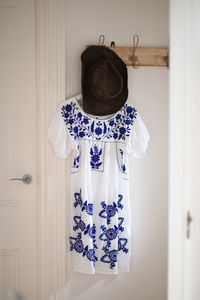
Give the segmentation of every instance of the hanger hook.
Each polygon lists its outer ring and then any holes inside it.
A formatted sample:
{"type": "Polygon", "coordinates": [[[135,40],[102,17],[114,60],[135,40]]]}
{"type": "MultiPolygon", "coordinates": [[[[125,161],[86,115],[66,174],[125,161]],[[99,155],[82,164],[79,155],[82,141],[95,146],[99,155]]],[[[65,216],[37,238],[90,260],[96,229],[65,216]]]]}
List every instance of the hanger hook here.
{"type": "Polygon", "coordinates": [[[132,60],[132,64],[133,68],[137,69],[138,67],[139,69],[140,64],[138,59],[136,55],[135,57],[136,48],[137,50],[139,43],[139,36],[138,34],[134,34],[133,37],[133,47],[132,58],[131,56],[132,60]]]}
{"type": "Polygon", "coordinates": [[[105,37],[102,33],[102,35],[100,35],[99,40],[99,45],[103,46],[105,41],[105,37]]]}

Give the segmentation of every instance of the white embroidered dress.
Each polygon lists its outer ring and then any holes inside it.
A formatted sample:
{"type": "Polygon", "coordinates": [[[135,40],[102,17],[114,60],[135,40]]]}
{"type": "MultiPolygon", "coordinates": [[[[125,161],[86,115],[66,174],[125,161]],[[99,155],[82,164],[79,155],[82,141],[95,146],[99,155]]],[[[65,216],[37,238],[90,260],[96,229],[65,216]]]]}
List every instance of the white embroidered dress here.
{"type": "Polygon", "coordinates": [[[88,115],[82,109],[78,100],[81,100],[81,95],[67,100],[58,107],[48,129],[48,136],[52,144],[57,155],[62,158],[66,158],[69,156],[71,167],[70,171],[71,173],[69,186],[70,188],[70,228],[69,247],[71,251],[73,268],[76,271],[92,274],[98,273],[113,274],[117,274],[122,271],[125,272],[129,271],[131,248],[131,211],[129,197],[128,162],[128,154],[132,153],[135,157],[139,157],[145,153],[149,139],[149,135],[147,130],[136,109],[127,102],[118,112],[111,116],[99,117],[88,115]]]}

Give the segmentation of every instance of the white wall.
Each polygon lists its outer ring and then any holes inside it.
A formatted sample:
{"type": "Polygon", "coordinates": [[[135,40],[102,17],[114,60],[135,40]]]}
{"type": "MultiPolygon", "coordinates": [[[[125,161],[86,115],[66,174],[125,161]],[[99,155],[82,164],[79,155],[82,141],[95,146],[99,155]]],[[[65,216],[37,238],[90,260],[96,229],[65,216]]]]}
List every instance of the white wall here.
{"type": "MultiPolygon", "coordinates": [[[[131,188],[130,193],[132,201],[133,217],[133,248],[131,273],[123,273],[117,276],[103,275],[89,275],[74,273],[68,264],[68,276],[67,287],[69,300],[98,300],[102,299],[119,300],[166,300],[167,295],[167,185],[168,169],[167,171],[168,155],[168,72],[167,68],[145,67],[134,70],[129,66],[129,92],[131,102],[139,111],[150,133],[151,139],[148,151],[145,157],[139,160],[131,158],[131,188]]],[[[108,46],[113,39],[117,45],[132,45],[132,35],[137,32],[140,36],[140,46],[168,46],[168,0],[109,0],[96,1],[92,0],[66,0],[66,59],[66,99],[81,92],[81,70],[80,55],[87,44],[97,44],[100,33],[106,36],[105,42],[108,46]]]]}

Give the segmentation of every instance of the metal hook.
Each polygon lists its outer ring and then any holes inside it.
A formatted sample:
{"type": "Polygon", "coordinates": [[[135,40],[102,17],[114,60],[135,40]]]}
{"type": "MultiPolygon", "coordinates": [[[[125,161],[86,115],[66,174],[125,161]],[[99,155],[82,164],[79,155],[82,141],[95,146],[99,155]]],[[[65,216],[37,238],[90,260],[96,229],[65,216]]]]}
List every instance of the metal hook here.
{"type": "Polygon", "coordinates": [[[105,37],[104,35],[100,35],[99,40],[99,45],[103,45],[102,46],[104,45],[105,37]]]}
{"type": "Polygon", "coordinates": [[[133,37],[133,50],[131,58],[132,60],[132,65],[134,69],[135,67],[135,69],[139,68],[139,66],[140,64],[138,59],[136,55],[135,55],[137,47],[138,47],[139,41],[139,36],[138,34],[134,34],[133,37]]]}

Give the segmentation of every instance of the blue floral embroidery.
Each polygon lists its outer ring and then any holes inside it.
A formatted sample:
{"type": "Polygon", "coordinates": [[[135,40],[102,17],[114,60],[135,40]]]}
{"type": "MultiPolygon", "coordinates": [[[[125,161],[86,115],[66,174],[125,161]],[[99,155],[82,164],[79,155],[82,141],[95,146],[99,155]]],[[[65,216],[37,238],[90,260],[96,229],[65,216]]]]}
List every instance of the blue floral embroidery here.
{"type": "Polygon", "coordinates": [[[104,202],[105,201],[101,202],[101,205],[103,209],[104,210],[100,211],[99,216],[103,218],[106,218],[107,220],[107,224],[110,224],[111,220],[111,219],[116,213],[117,211],[118,213],[118,208],[122,209],[123,208],[123,204],[122,206],[121,202],[123,198],[123,197],[120,193],[118,196],[118,200],[116,204],[116,202],[113,202],[113,205],[108,205],[104,202]]]}
{"type": "MultiPolygon", "coordinates": [[[[89,236],[93,239],[95,239],[96,229],[96,227],[94,223],[92,226],[89,224],[88,223],[88,227],[87,225],[85,232],[84,230],[84,234],[89,234],[89,236]]],[[[96,248],[96,245],[95,246],[96,248]]]]}
{"type": "Polygon", "coordinates": [[[77,172],[80,164],[80,148],[78,144],[77,149],[77,153],[73,159],[72,171],[70,172],[74,173],[77,172]]]}
{"type": "MultiPolygon", "coordinates": [[[[95,255],[95,249],[97,249],[96,240],[96,228],[95,224],[90,224],[89,222],[88,226],[81,218],[81,216],[77,216],[77,215],[73,217],[75,225],[73,226],[73,230],[78,233],[76,237],[70,237],[70,249],[71,251],[75,250],[78,253],[82,253],[82,256],[88,257],[87,258],[94,263],[97,261],[97,257],[95,255]],[[90,247],[88,245],[84,246],[82,239],[82,232],[85,235],[89,234],[88,235],[92,241],[92,248],[88,248],[90,247]]],[[[75,208],[79,208],[79,213],[83,212],[84,211],[89,215],[93,215],[93,204],[86,201],[83,201],[81,192],[80,188],[80,192],[74,193],[74,200],[75,198],[74,206],[75,208]]]]}
{"type": "Polygon", "coordinates": [[[83,205],[81,210],[84,211],[85,210],[88,215],[93,215],[93,204],[91,203],[87,203],[87,201],[85,201],[83,205]]]}
{"type": "Polygon", "coordinates": [[[84,211],[85,210],[88,215],[92,215],[93,213],[93,205],[92,203],[88,203],[87,200],[84,202],[83,203],[81,192],[81,188],[79,193],[75,193],[74,196],[75,200],[74,205],[75,209],[78,205],[79,206],[81,207],[81,211],[84,211]]]}
{"type": "Polygon", "coordinates": [[[115,266],[117,261],[118,251],[119,250],[113,250],[109,251],[108,249],[106,250],[105,251],[106,254],[101,257],[101,261],[105,263],[109,263],[110,265],[110,269],[113,269],[115,266]]]}
{"type": "Polygon", "coordinates": [[[61,107],[61,114],[66,124],[70,134],[75,140],[82,138],[94,140],[108,140],[106,141],[118,140],[125,141],[126,137],[130,135],[131,130],[131,126],[134,124],[134,120],[137,116],[137,112],[135,108],[126,104],[123,107],[119,112],[119,113],[109,120],[94,120],[90,118],[85,114],[83,115],[76,103],[72,101],[68,104],[61,107]]]}
{"type": "Polygon", "coordinates": [[[93,262],[97,261],[98,260],[96,256],[95,255],[95,250],[94,249],[90,249],[88,248],[90,247],[86,246],[83,253],[83,257],[86,255],[89,260],[93,262]]]}
{"type": "Polygon", "coordinates": [[[98,150],[98,148],[96,144],[94,146],[90,148],[90,155],[91,159],[90,164],[93,170],[98,170],[99,168],[102,164],[102,157],[101,159],[102,153],[102,149],[98,150]]]}
{"type": "Polygon", "coordinates": [[[121,202],[123,198],[124,197],[120,194],[118,194],[118,200],[117,204],[120,209],[123,209],[123,204],[122,206],[121,202]]]}
{"type": "Polygon", "coordinates": [[[86,226],[86,224],[82,221],[80,216],[74,216],[74,221],[76,224],[73,228],[74,232],[75,231],[79,229],[82,231],[84,231],[84,230],[86,226]]]}
{"type": "Polygon", "coordinates": [[[80,159],[80,155],[79,155],[75,157],[73,163],[73,168],[76,168],[76,170],[79,166],[80,159]]]}
{"type": "Polygon", "coordinates": [[[82,234],[80,233],[78,233],[77,237],[70,237],[70,250],[72,251],[74,250],[79,253],[82,253],[83,257],[86,256],[90,261],[94,262],[98,260],[96,256],[95,255],[95,250],[93,248],[89,249],[88,244],[85,248],[82,240],[82,234]]]}
{"type": "Polygon", "coordinates": [[[118,227],[121,232],[125,231],[124,230],[124,227],[121,226],[124,221],[124,218],[122,217],[118,217],[118,227]]]}
{"type": "Polygon", "coordinates": [[[119,162],[120,169],[122,172],[123,173],[127,173],[127,170],[124,157],[124,153],[122,149],[119,149],[120,158],[121,159],[117,161],[119,162]]]}
{"type": "Polygon", "coordinates": [[[110,241],[115,239],[117,236],[119,231],[117,226],[114,226],[114,228],[105,229],[107,228],[103,225],[101,225],[101,228],[103,232],[99,237],[100,240],[104,241],[108,242],[107,243],[106,247],[110,247],[111,244],[110,241]]]}
{"type": "MultiPolygon", "coordinates": [[[[95,262],[99,260],[96,255],[97,244],[96,243],[96,231],[97,233],[96,225],[91,223],[91,219],[89,219],[89,224],[86,224],[85,217],[83,222],[82,216],[77,215],[73,217],[74,223],[73,229],[77,236],[70,236],[70,250],[78,253],[85,257],[95,265],[95,262]],[[88,236],[90,240],[85,246],[84,243],[83,234],[88,236]]],[[[104,263],[109,264],[109,268],[112,269],[116,266],[118,254],[121,251],[128,254],[127,242],[128,244],[128,239],[119,235],[124,231],[123,222],[124,224],[124,217],[118,216],[118,224],[107,227],[102,224],[100,228],[102,232],[99,236],[99,240],[103,241],[103,245],[102,249],[104,253],[100,259],[104,263]],[[117,249],[113,249],[112,245],[113,241],[117,241],[118,244],[117,249]]],[[[122,201],[124,197],[120,194],[118,194],[118,201],[112,203],[112,205],[108,205],[104,202],[101,203],[103,210],[100,211],[99,216],[103,218],[106,218],[107,224],[110,224],[113,216],[117,213],[119,209],[123,209],[122,201]]],[[[80,214],[81,214],[84,210],[86,214],[91,215],[93,214],[93,204],[86,201],[83,201],[80,188],[80,192],[74,193],[74,207],[78,209],[80,214]]]]}
{"type": "Polygon", "coordinates": [[[118,241],[118,251],[122,250],[123,252],[128,253],[128,249],[125,247],[128,241],[128,239],[124,238],[119,238],[118,241]]]}
{"type": "Polygon", "coordinates": [[[74,196],[75,200],[74,205],[74,207],[77,207],[79,205],[81,208],[83,204],[81,193],[81,189],[80,188],[80,193],[75,193],[74,196]]]}
{"type": "Polygon", "coordinates": [[[77,237],[76,238],[74,237],[70,237],[70,249],[71,251],[74,250],[79,253],[82,253],[84,249],[83,243],[81,239],[82,237],[81,233],[78,233],[77,237]]]}
{"type": "MultiPolygon", "coordinates": [[[[101,224],[101,228],[102,232],[99,237],[100,240],[105,242],[103,247],[102,250],[103,250],[105,254],[100,259],[102,262],[110,264],[110,269],[112,269],[116,266],[117,260],[117,258],[119,251],[123,251],[124,253],[128,253],[128,248],[126,248],[127,242],[128,244],[128,240],[129,239],[120,237],[119,234],[123,232],[124,231],[124,227],[122,225],[124,221],[124,217],[118,217],[118,226],[114,225],[113,227],[106,228],[106,226],[101,224]],[[110,250],[110,249],[112,245],[112,241],[116,239],[118,239],[118,249],[116,249],[110,250]]],[[[119,194],[117,203],[113,202],[113,205],[106,205],[105,202],[102,202],[101,205],[103,209],[99,214],[99,216],[103,218],[107,218],[107,224],[111,224],[111,219],[118,211],[118,209],[123,209],[122,201],[123,197],[121,194],[119,194]]]]}
{"type": "Polygon", "coordinates": [[[118,226],[114,225],[114,227],[110,228],[107,229],[104,225],[101,225],[101,228],[103,232],[99,237],[100,240],[108,242],[106,244],[106,246],[104,246],[104,250],[109,248],[111,245],[111,241],[118,237],[119,239],[118,235],[120,231],[123,232],[124,230],[124,228],[120,225],[124,222],[123,221],[122,219],[121,222],[118,223],[118,226]]]}

